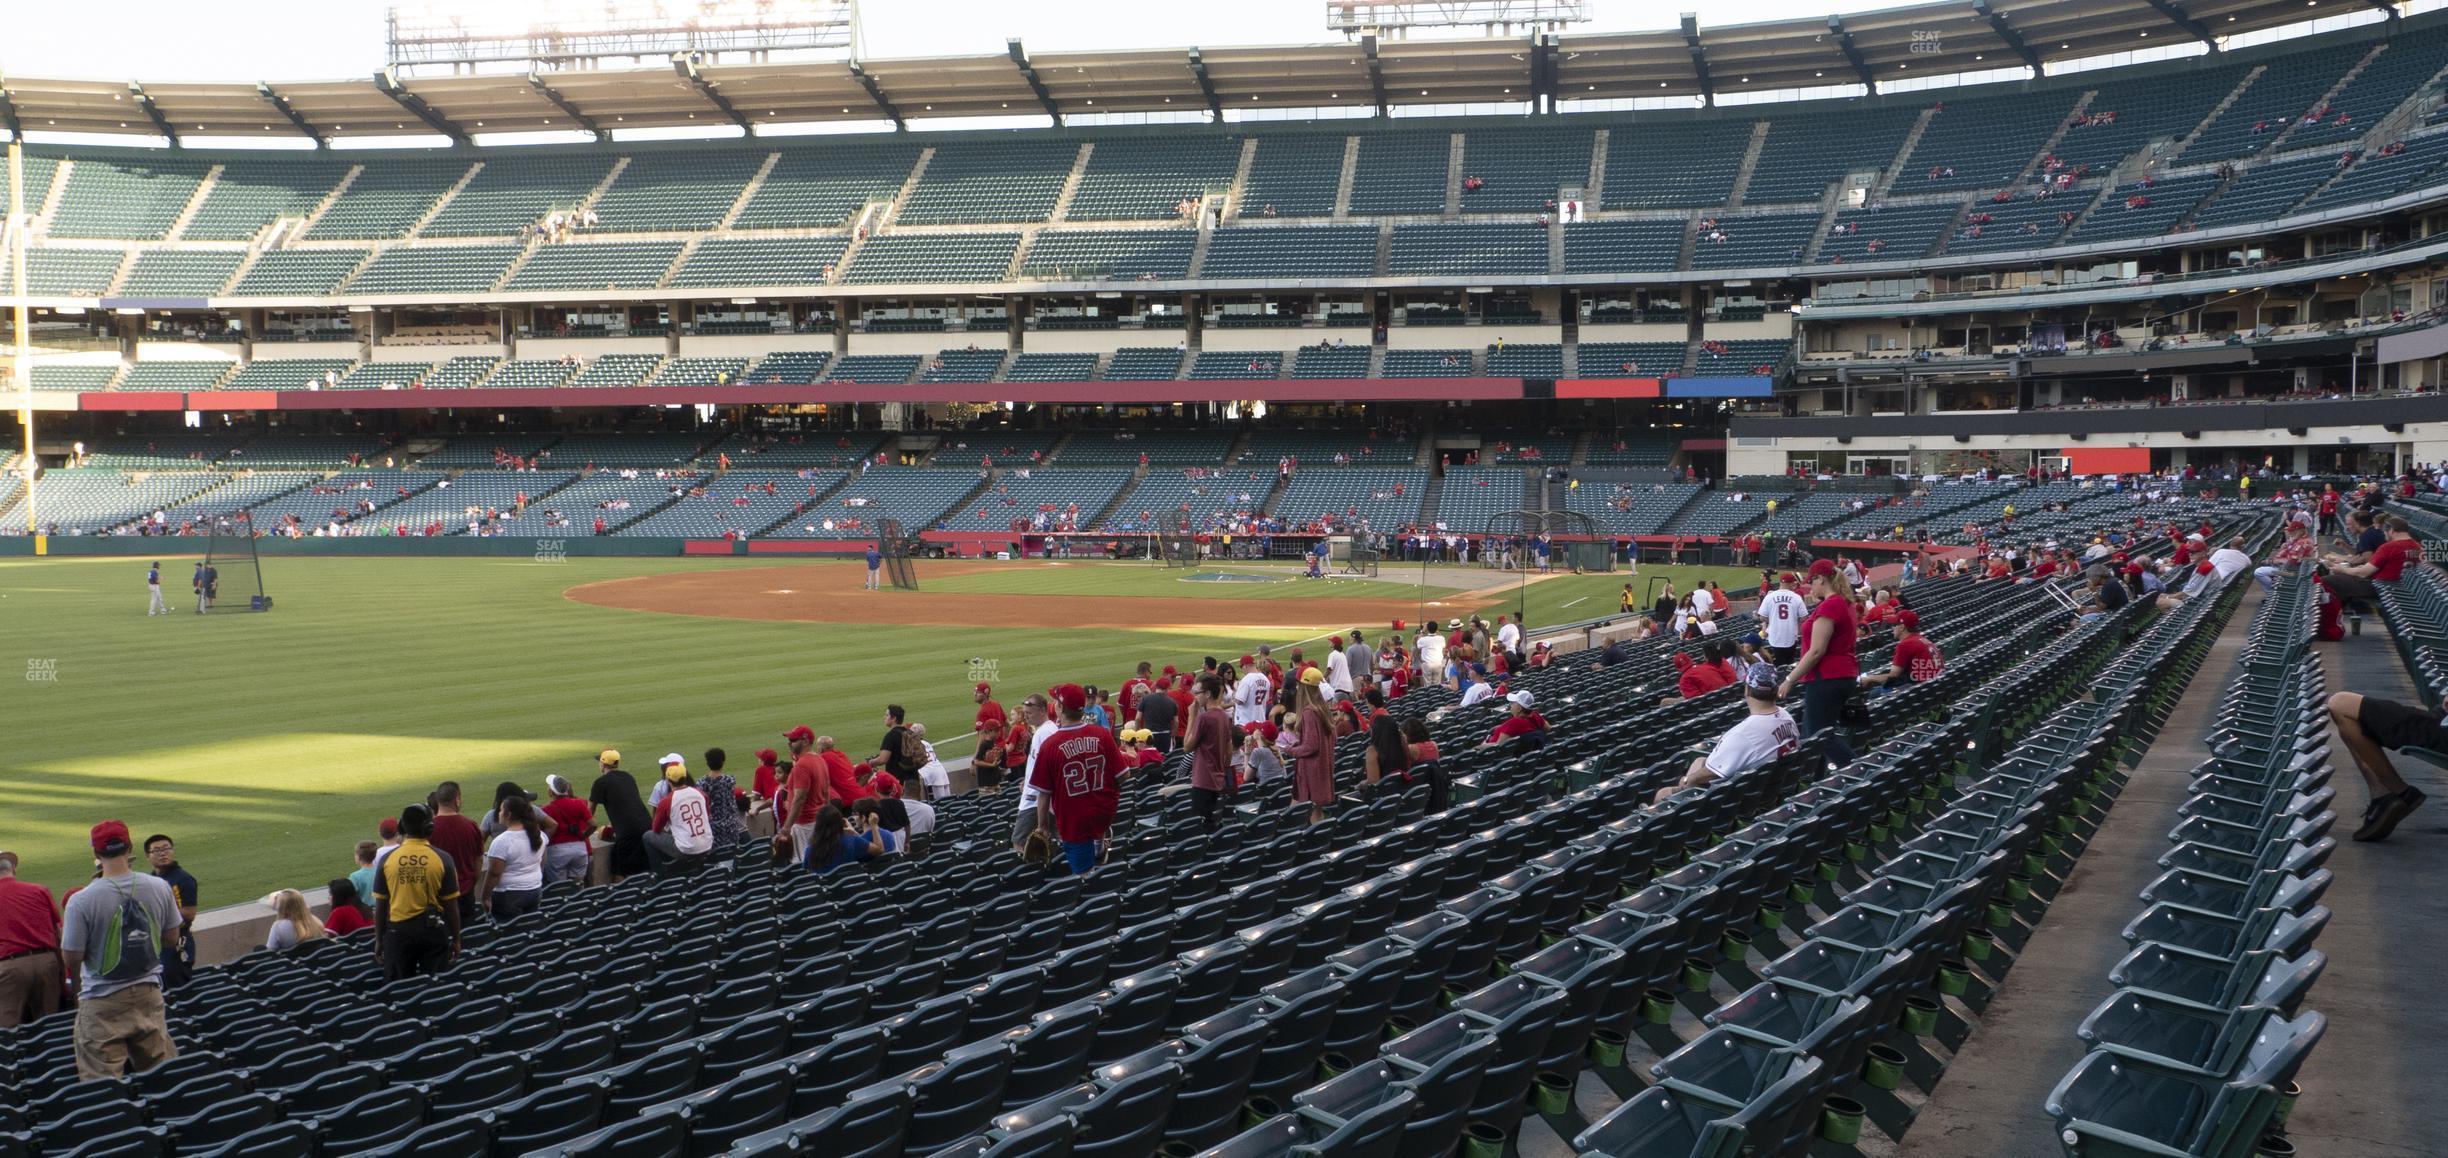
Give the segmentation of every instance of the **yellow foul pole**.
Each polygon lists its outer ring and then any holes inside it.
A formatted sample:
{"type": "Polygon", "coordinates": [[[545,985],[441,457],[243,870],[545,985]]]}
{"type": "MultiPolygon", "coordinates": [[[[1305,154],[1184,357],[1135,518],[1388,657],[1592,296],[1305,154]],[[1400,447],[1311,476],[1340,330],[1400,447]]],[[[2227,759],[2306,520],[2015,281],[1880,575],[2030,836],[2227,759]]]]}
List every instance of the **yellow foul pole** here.
{"type": "Polygon", "coordinates": [[[26,532],[35,538],[36,554],[43,554],[47,545],[39,533],[36,508],[35,429],[29,357],[29,323],[26,260],[28,224],[25,214],[22,140],[12,137],[8,147],[9,223],[13,236],[10,248],[12,291],[15,298],[12,371],[20,397],[19,414],[23,435],[26,532]]]}

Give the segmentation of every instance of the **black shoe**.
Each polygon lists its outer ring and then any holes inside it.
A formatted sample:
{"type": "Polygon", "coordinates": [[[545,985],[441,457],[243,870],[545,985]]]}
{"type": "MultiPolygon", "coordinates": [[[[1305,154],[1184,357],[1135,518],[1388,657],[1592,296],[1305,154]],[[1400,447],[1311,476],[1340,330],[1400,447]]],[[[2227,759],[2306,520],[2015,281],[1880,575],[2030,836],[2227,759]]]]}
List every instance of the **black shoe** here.
{"type": "Polygon", "coordinates": [[[2427,799],[2420,791],[2410,786],[2400,792],[2375,799],[2367,810],[2364,824],[2353,834],[2353,839],[2360,842],[2375,842],[2386,839],[2402,819],[2427,799]]]}

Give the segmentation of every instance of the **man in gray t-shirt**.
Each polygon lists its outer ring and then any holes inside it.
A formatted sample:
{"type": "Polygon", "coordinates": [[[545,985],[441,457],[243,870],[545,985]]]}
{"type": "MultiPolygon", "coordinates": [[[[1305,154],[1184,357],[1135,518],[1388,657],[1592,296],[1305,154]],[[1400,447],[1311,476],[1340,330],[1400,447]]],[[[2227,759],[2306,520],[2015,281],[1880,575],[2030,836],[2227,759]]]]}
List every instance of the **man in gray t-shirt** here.
{"type": "Polygon", "coordinates": [[[183,936],[177,896],[162,878],[130,871],[131,840],[125,823],[108,819],[91,829],[91,844],[103,873],[70,898],[64,910],[61,945],[68,978],[79,991],[73,1049],[81,1081],[121,1077],[130,1067],[141,1073],[177,1056],[167,1030],[161,985],[162,961],[176,952],[183,936]],[[141,920],[122,920],[126,906],[141,912],[141,920]]]}

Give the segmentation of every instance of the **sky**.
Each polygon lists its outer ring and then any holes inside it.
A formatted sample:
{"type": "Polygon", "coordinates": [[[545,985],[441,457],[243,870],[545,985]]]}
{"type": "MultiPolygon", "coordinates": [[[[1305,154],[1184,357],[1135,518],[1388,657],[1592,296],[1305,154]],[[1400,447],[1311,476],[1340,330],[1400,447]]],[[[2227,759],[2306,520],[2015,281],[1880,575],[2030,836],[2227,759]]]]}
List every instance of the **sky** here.
{"type": "MultiPolygon", "coordinates": [[[[368,76],[384,64],[386,3],[375,0],[117,0],[98,13],[73,4],[40,4],[15,0],[6,37],[0,39],[0,75],[163,81],[312,80],[368,76]]],[[[869,0],[861,9],[863,56],[877,58],[1002,53],[1007,38],[1022,37],[1033,52],[1126,48],[1317,43],[1340,39],[1325,27],[1325,0],[1232,0],[1226,3],[1163,4],[1140,0],[869,0]]],[[[1594,20],[1576,28],[1589,33],[1675,27],[1681,10],[1697,10],[1703,26],[1798,18],[1897,6],[1902,0],[1707,0],[1670,5],[1661,0],[1588,0],[1594,20]]],[[[521,0],[496,0],[491,9],[522,8],[521,0]]]]}

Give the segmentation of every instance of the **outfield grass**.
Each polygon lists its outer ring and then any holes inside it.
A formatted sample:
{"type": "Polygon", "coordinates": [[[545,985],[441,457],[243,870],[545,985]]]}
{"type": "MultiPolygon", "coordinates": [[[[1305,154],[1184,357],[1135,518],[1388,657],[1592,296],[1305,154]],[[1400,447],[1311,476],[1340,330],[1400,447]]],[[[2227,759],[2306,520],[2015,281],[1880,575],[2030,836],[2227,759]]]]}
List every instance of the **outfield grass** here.
{"type": "Polygon", "coordinates": [[[1671,581],[1678,592],[1688,592],[1698,579],[1714,580],[1732,592],[1757,585],[1759,576],[1756,570],[1728,567],[1643,565],[1635,577],[1616,572],[1540,577],[1521,588],[1519,576],[1490,576],[1490,586],[1510,582],[1515,587],[1500,593],[1490,593],[1478,610],[1484,615],[1523,613],[1532,628],[1618,614],[1624,585],[1629,581],[1638,597],[1638,606],[1645,610],[1653,602],[1661,581],[1671,581]]]}
{"type": "MultiPolygon", "coordinates": [[[[881,738],[883,704],[898,701],[934,730],[948,757],[966,754],[972,658],[990,664],[1005,699],[1067,679],[1116,685],[1139,658],[1164,663],[1294,641],[1179,630],[1136,631],[1107,626],[1096,599],[1124,595],[1285,601],[1285,623],[1303,624],[1301,598],[1420,598],[1417,571],[1369,581],[1194,584],[1160,568],[1136,565],[1029,566],[928,580],[926,590],[1046,596],[1050,628],[996,629],[746,621],[628,611],[574,602],[562,593],[578,583],[707,568],[811,565],[802,560],[573,558],[558,565],[519,559],[304,558],[267,560],[275,613],[144,616],[143,559],[0,560],[0,644],[12,803],[0,817],[0,846],[20,853],[27,878],[65,886],[89,873],[85,831],[104,816],[175,835],[211,906],[252,899],[280,886],[310,887],[349,870],[352,844],[442,779],[457,779],[480,807],[505,778],[539,790],[545,773],[560,772],[585,789],[599,748],[620,748],[632,770],[651,771],[659,754],[725,747],[740,774],[792,724],[807,723],[861,757],[881,738]]],[[[1532,625],[1613,612],[1620,575],[1547,578],[1527,589],[1532,625]]],[[[1465,572],[1442,576],[1425,597],[1489,614],[1514,610],[1514,596],[1465,602],[1457,585],[1497,586],[1504,576],[1465,572]]],[[[186,561],[164,559],[174,609],[186,561]]],[[[1698,569],[1644,568],[1640,583],[1669,572],[1683,586],[1698,569]]],[[[1318,620],[1317,636],[1354,626],[1318,620]]],[[[1729,587],[1750,575],[1720,568],[1729,587]]]]}
{"type": "MultiPolygon", "coordinates": [[[[89,874],[85,831],[105,816],[178,837],[183,861],[203,880],[208,907],[258,897],[278,886],[314,886],[349,870],[352,844],[443,779],[457,779],[480,805],[505,778],[538,790],[549,771],[586,785],[597,749],[612,746],[649,773],[662,752],[727,748],[740,774],[792,724],[807,723],[863,757],[881,738],[883,704],[899,701],[944,740],[967,733],[971,658],[989,661],[1005,689],[1041,688],[1066,679],[1118,684],[1132,662],[1240,652],[1261,640],[1071,626],[1024,630],[738,621],[627,611],[576,603],[561,593],[577,583],[686,569],[771,565],[762,560],[574,559],[555,565],[524,560],[287,558],[265,563],[278,611],[146,618],[142,559],[64,559],[0,561],[0,627],[12,803],[0,817],[0,846],[20,853],[27,878],[64,886],[89,874]]],[[[1096,624],[1093,598],[1065,605],[1050,623],[1096,624]]],[[[1246,596],[1235,584],[1174,584],[1176,595],[1246,596]]],[[[173,589],[187,565],[165,560],[173,589]]]]}

